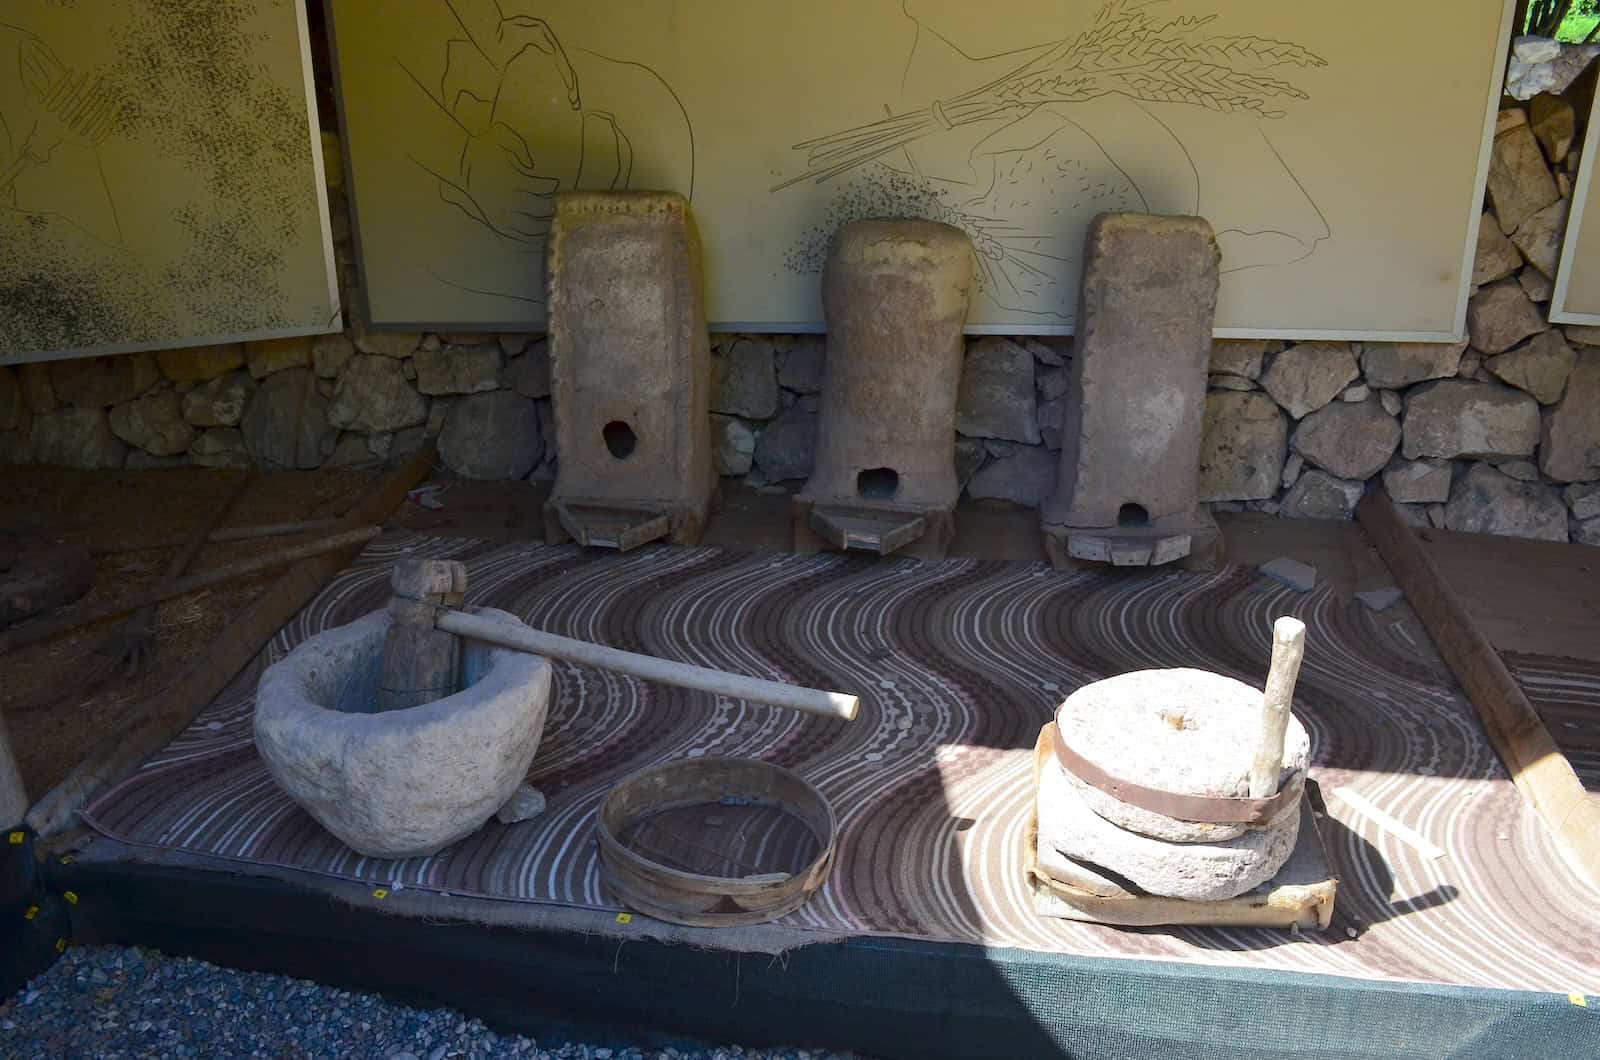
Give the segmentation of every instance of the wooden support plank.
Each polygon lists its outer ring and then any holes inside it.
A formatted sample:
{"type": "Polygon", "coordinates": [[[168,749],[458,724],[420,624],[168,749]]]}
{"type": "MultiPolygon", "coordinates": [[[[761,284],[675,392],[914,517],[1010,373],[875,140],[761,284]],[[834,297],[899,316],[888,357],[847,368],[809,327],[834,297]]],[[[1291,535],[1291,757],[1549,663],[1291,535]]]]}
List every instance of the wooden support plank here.
{"type": "Polygon", "coordinates": [[[10,749],[8,734],[3,715],[0,713],[0,832],[8,831],[21,821],[28,804],[18,765],[10,749]]]}
{"type": "Polygon", "coordinates": [[[370,526],[349,530],[247,560],[230,564],[174,581],[163,581],[146,591],[134,594],[122,600],[82,613],[49,620],[37,620],[0,634],[0,655],[20,646],[57,636],[74,629],[115,618],[144,607],[216,585],[246,578],[295,564],[308,558],[362,546],[380,533],[379,527],[370,526]]]}
{"type": "MultiPolygon", "coordinates": [[[[25,820],[42,837],[52,836],[72,826],[79,807],[105,787],[118,782],[177,736],[323,587],[361,548],[359,544],[302,560],[287,569],[208,646],[181,678],[92,748],[88,757],[29,811],[25,820]]],[[[408,491],[426,478],[438,462],[434,446],[430,443],[405,465],[384,479],[341,519],[341,527],[351,529],[381,523],[403,502],[408,491]]]]}
{"type": "Polygon", "coordinates": [[[1477,710],[1488,737],[1519,790],[1550,830],[1563,857],[1590,885],[1600,889],[1600,805],[1589,799],[1583,785],[1493,646],[1472,622],[1469,614],[1386,494],[1370,492],[1357,507],[1356,515],[1391,570],[1443,658],[1477,710]]]}
{"type": "MultiPolygon", "coordinates": [[[[220,528],[206,536],[203,544],[211,544],[308,533],[330,532],[338,528],[339,519],[330,517],[291,522],[220,528]]],[[[122,543],[90,547],[91,555],[112,555],[184,547],[191,538],[186,535],[143,542],[122,543]]]]}

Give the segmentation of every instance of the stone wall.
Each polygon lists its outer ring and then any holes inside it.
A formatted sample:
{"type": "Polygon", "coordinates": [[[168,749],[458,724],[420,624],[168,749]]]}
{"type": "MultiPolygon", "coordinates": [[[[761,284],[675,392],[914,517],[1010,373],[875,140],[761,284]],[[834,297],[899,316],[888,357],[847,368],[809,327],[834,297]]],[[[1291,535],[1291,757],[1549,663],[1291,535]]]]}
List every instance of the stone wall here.
{"type": "MultiPolygon", "coordinates": [[[[1218,341],[1213,348],[1202,463],[1202,497],[1221,510],[1253,510],[1294,518],[1347,518],[1366,489],[1386,489],[1417,525],[1600,544],[1600,328],[1549,326],[1545,316],[1577,160],[1573,107],[1557,97],[1544,96],[1501,113],[1474,273],[1467,344],[1218,341]]],[[[335,335],[0,368],[0,462],[35,462],[87,468],[347,466],[400,460],[436,436],[445,465],[462,475],[489,479],[552,478],[556,465],[547,344],[537,335],[367,333],[356,327],[335,335]]],[[[1071,340],[985,337],[969,341],[958,406],[957,469],[967,497],[1036,506],[1053,485],[1069,376],[1071,340]]],[[[824,336],[713,335],[712,429],[719,472],[760,490],[793,492],[810,472],[825,348],[824,336]]],[[[343,184],[336,165],[330,168],[329,193],[346,306],[359,301],[343,184]]],[[[338,143],[328,136],[327,157],[338,159],[338,143]]]]}

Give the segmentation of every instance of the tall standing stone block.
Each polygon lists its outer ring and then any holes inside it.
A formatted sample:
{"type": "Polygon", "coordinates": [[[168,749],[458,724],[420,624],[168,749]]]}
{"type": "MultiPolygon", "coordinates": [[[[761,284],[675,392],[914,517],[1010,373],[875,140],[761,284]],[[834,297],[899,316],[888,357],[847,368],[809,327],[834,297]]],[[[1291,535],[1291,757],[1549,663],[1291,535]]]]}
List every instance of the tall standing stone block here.
{"type": "Polygon", "coordinates": [[[813,472],[793,504],[796,551],[813,552],[823,544],[885,553],[898,551],[928,559],[942,559],[954,534],[954,508],[961,489],[955,471],[956,405],[964,352],[963,332],[973,274],[971,241],[959,228],[924,220],[863,220],[844,225],[835,237],[823,280],[824,306],[829,330],[813,472]]]}
{"type": "Polygon", "coordinates": [[[1080,559],[1126,565],[1154,565],[1193,556],[1195,565],[1213,564],[1220,538],[1214,522],[1199,501],[1199,468],[1220,257],[1213,230],[1203,218],[1111,213],[1095,218],[1087,234],[1072,371],[1056,492],[1044,504],[1041,517],[1047,551],[1058,568],[1080,559]]]}
{"type": "Polygon", "coordinates": [[[545,511],[547,539],[626,549],[665,536],[685,545],[698,542],[716,490],[709,420],[710,352],[704,313],[700,241],[685,198],[673,193],[571,193],[560,193],[547,246],[548,332],[559,466],[556,482],[545,511]]]}

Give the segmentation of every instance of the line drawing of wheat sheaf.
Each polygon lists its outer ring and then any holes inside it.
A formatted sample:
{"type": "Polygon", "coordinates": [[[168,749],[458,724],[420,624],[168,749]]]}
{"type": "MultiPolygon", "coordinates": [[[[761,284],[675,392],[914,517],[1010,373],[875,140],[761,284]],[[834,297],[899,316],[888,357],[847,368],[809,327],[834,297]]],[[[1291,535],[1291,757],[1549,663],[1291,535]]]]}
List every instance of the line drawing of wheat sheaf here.
{"type": "MultiPolygon", "coordinates": [[[[1228,132],[1255,154],[1239,170],[1276,188],[1272,216],[1226,218],[1218,233],[1233,240],[1233,269],[1286,264],[1308,257],[1332,231],[1313,200],[1264,130],[1311,96],[1295,75],[1329,64],[1301,43],[1218,28],[1219,14],[1159,14],[1167,0],[1109,0],[1079,32],[1002,55],[974,56],[903,8],[917,29],[906,69],[922,64],[925,95],[882,104],[879,119],[793,144],[805,167],[770,187],[772,194],[802,184],[823,185],[849,175],[829,213],[854,216],[862,206],[864,185],[913,183],[912,212],[958,225],[974,238],[980,289],[1006,308],[1070,319],[1070,288],[1078,254],[1074,241],[1092,211],[1203,212],[1201,190],[1210,177],[1193,146],[1217,132],[1213,119],[1250,123],[1228,132]],[[1171,165],[1156,178],[1118,156],[1132,143],[1147,151],[1156,142],[1171,154],[1171,165]],[[1194,193],[1175,197],[1169,185],[1188,181],[1194,193]]],[[[789,250],[786,266],[807,272],[816,259],[816,232],[789,250]]]]}

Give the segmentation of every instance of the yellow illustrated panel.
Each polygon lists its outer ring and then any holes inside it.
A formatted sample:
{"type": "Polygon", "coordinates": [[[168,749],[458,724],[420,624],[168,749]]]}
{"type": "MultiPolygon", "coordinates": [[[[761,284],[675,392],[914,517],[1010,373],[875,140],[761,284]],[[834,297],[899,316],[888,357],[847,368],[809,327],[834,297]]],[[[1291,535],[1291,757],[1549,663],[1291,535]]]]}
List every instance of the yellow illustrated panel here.
{"type": "Polygon", "coordinates": [[[968,325],[978,332],[1067,333],[1074,323],[1083,230],[1094,214],[1115,209],[1206,216],[1224,252],[1219,334],[1448,339],[1461,329],[1510,10],[1507,0],[1286,4],[1278,0],[1002,0],[983,6],[944,0],[667,0],[333,0],[335,43],[366,295],[375,323],[537,329],[543,324],[543,252],[554,192],[566,189],[669,189],[689,195],[704,242],[710,318],[723,326],[783,331],[821,327],[820,268],[839,224],[874,215],[930,217],[961,227],[973,239],[977,286],[968,325]]]}
{"type": "Polygon", "coordinates": [[[7,0],[0,8],[0,363],[337,330],[340,317],[303,11],[298,0],[86,0],[7,0]]]}

